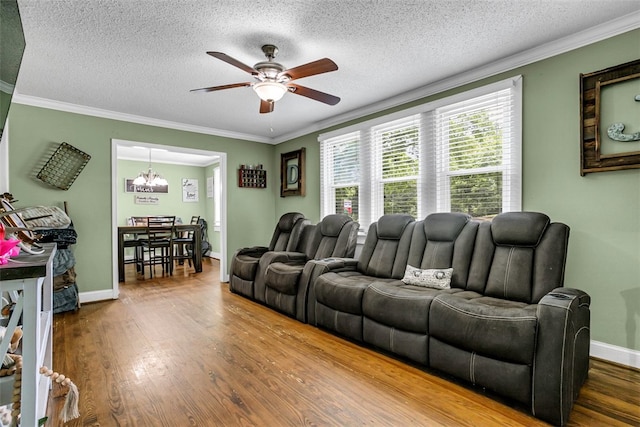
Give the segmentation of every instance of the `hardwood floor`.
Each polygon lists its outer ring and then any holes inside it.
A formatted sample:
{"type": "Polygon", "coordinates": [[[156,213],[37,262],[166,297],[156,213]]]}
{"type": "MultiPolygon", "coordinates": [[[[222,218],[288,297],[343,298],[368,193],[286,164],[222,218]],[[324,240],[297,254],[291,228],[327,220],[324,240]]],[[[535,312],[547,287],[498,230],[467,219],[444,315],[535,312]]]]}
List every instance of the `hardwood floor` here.
{"type": "MultiPolygon", "coordinates": [[[[540,426],[547,425],[519,410],[491,398],[478,389],[451,381],[297,321],[229,292],[227,283],[219,283],[217,261],[205,261],[203,274],[190,274],[180,266],[172,276],[137,281],[129,270],[118,300],[83,305],[79,311],[54,316],[54,369],[70,377],[80,389],[80,418],[69,422],[67,426],[272,426],[324,425],[337,426],[373,425],[380,426],[540,426]]],[[[569,426],[640,426],[640,372],[593,360],[589,378],[572,413],[569,426]]],[[[64,398],[51,398],[49,405],[50,426],[62,426],[57,417],[64,398]]]]}

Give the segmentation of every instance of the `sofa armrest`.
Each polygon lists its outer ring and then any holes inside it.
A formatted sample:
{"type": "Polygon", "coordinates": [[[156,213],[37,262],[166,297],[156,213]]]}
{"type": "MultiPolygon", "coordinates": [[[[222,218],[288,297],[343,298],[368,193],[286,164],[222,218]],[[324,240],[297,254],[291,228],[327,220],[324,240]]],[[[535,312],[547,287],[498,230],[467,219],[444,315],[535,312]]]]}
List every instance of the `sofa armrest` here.
{"type": "Polygon", "coordinates": [[[325,258],[316,260],[309,261],[314,265],[319,267],[322,273],[330,272],[352,271],[356,271],[358,262],[356,259],[350,258],[340,258],[333,257],[329,258],[325,258]]]}
{"type": "Polygon", "coordinates": [[[278,262],[288,263],[298,261],[304,263],[308,259],[304,253],[296,252],[274,251],[270,251],[265,254],[261,259],[260,263],[264,265],[265,269],[269,265],[273,263],[278,262]]]}
{"type": "Polygon", "coordinates": [[[268,247],[260,246],[254,246],[252,247],[248,247],[242,248],[237,250],[234,256],[234,257],[238,255],[245,255],[252,256],[258,258],[259,258],[265,254],[269,249],[268,247]]]}
{"type": "Polygon", "coordinates": [[[311,260],[306,263],[301,276],[300,281],[299,289],[299,301],[306,301],[306,306],[298,304],[296,317],[302,321],[310,324],[315,325],[315,307],[316,303],[315,294],[315,280],[321,275],[330,272],[357,271],[358,260],[351,258],[324,258],[326,259],[311,260]],[[303,291],[306,295],[300,295],[303,291]]]}
{"type": "Polygon", "coordinates": [[[565,425],[567,421],[574,401],[577,397],[581,386],[587,377],[589,365],[590,327],[590,296],[581,290],[561,287],[550,292],[541,299],[537,307],[538,327],[537,345],[533,370],[532,411],[535,416],[556,425],[565,425]]]}

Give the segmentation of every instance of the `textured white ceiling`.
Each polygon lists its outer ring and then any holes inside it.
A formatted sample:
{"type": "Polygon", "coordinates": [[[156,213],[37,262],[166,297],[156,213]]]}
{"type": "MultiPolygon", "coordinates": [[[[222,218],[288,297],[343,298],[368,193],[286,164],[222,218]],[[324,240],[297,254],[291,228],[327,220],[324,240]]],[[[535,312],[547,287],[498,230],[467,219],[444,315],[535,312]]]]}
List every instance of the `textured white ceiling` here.
{"type": "Polygon", "coordinates": [[[296,1],[232,0],[218,1],[204,0],[18,0],[27,43],[16,90],[21,95],[234,133],[264,141],[279,139],[347,115],[394,96],[491,63],[640,10],[640,0],[432,0],[412,1],[300,0],[296,1]],[[341,103],[333,107],[290,93],[276,103],[274,113],[260,115],[257,95],[248,87],[208,93],[189,93],[190,89],[252,80],[248,73],[207,55],[205,51],[221,51],[251,66],[264,59],[260,47],[268,42],[279,46],[277,61],[289,68],[328,56],[340,66],[337,71],[295,81],[303,85],[342,97],[341,103]]]}

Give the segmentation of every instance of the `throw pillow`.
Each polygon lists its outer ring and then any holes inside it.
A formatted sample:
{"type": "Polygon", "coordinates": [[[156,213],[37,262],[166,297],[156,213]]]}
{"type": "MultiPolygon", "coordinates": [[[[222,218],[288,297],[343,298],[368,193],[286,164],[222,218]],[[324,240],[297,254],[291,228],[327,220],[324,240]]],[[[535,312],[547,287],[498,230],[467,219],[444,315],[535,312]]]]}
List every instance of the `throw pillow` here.
{"type": "Polygon", "coordinates": [[[442,269],[421,269],[408,265],[407,264],[405,274],[402,280],[405,284],[440,289],[449,289],[453,270],[452,268],[442,269]]]}

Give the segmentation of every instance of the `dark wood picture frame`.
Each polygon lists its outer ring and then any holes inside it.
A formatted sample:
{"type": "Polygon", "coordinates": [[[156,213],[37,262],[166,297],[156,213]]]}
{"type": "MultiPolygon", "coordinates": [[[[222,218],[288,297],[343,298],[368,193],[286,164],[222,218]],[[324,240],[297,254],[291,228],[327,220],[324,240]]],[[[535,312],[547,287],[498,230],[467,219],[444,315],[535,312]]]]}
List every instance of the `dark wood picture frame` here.
{"type": "Polygon", "coordinates": [[[281,187],[280,196],[282,197],[293,196],[305,196],[305,147],[298,150],[281,154],[281,169],[280,173],[281,177],[281,187]]]}
{"type": "Polygon", "coordinates": [[[601,125],[600,121],[601,115],[601,89],[605,86],[623,82],[633,79],[640,78],[640,59],[634,61],[591,73],[580,75],[580,95],[581,121],[580,129],[581,133],[580,148],[580,173],[582,177],[588,173],[640,168],[640,151],[635,151],[612,154],[602,154],[601,125]]]}

